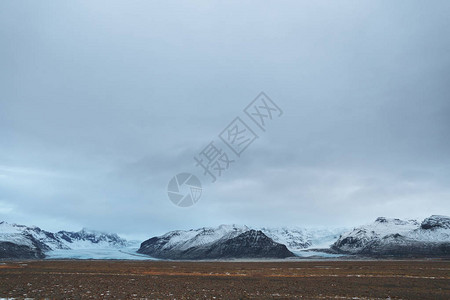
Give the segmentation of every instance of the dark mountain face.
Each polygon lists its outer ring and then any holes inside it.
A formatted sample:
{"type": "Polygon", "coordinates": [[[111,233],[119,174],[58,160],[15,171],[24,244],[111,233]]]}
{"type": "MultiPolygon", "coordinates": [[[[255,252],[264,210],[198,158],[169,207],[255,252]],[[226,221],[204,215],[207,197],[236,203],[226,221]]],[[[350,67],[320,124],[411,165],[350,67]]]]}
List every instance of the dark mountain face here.
{"type": "Polygon", "coordinates": [[[288,250],[286,246],[275,242],[264,234],[263,231],[249,230],[235,237],[225,238],[219,240],[208,244],[194,246],[184,250],[180,250],[167,248],[163,248],[170,239],[169,237],[154,237],[142,243],[138,252],[149,255],[153,257],[165,259],[182,259],[187,260],[237,258],[283,258],[296,256],[288,250]]]}
{"type": "Polygon", "coordinates": [[[9,259],[40,259],[45,257],[44,252],[50,250],[50,247],[33,237],[32,235],[26,233],[22,236],[28,242],[23,244],[19,244],[9,241],[0,241],[0,258],[9,259]]]}
{"type": "Polygon", "coordinates": [[[208,258],[283,258],[295,256],[292,252],[289,251],[285,245],[277,243],[265,235],[262,231],[252,230],[245,232],[234,238],[219,242],[213,244],[211,248],[205,253],[208,258]]]}
{"type": "Polygon", "coordinates": [[[9,242],[0,241],[0,259],[41,259],[45,257],[45,255],[41,249],[35,247],[31,247],[27,245],[21,245],[9,242]]]}
{"type": "Polygon", "coordinates": [[[434,215],[428,218],[427,218],[422,222],[421,227],[421,228],[426,230],[443,229],[450,229],[450,217],[444,216],[438,216],[434,215]]]}

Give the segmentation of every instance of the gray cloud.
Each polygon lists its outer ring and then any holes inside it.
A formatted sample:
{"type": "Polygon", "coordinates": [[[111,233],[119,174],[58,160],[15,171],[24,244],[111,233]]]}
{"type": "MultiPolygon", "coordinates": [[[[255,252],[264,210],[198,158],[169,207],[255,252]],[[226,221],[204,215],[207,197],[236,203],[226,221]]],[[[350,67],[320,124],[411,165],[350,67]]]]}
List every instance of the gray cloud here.
{"type": "Polygon", "coordinates": [[[194,5],[182,2],[160,3],[141,1],[130,3],[94,1],[73,3],[31,2],[4,2],[0,4],[0,161],[0,219],[27,224],[32,223],[51,229],[89,227],[143,236],[172,229],[229,223],[288,225],[354,225],[379,216],[424,217],[433,213],[449,215],[450,125],[450,51],[450,6],[447,0],[424,4],[418,1],[392,3],[387,1],[300,2],[296,1],[231,3],[201,2],[194,5]],[[194,165],[193,157],[217,135],[262,89],[284,109],[284,115],[270,124],[269,128],[243,155],[216,183],[211,184],[194,165]],[[166,198],[166,184],[172,176],[183,171],[196,172],[205,186],[204,196],[195,207],[178,209],[166,198]]]}

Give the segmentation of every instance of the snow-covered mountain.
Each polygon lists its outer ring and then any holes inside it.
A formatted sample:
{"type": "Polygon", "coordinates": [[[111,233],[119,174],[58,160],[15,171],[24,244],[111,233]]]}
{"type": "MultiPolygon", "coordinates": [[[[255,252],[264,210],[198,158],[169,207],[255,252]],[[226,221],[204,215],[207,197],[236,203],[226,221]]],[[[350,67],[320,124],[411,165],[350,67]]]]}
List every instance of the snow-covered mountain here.
{"type": "Polygon", "coordinates": [[[289,250],[296,251],[309,248],[327,248],[336,241],[339,237],[347,229],[308,229],[295,227],[295,228],[284,227],[274,228],[263,227],[261,228],[251,228],[247,226],[234,224],[232,225],[221,225],[217,227],[205,227],[197,229],[185,230],[178,230],[169,232],[159,237],[161,245],[161,250],[185,250],[191,247],[199,246],[211,243],[223,238],[232,238],[244,232],[252,229],[261,231],[270,238],[276,242],[286,245],[289,250]]]}
{"type": "Polygon", "coordinates": [[[183,231],[173,231],[159,237],[154,237],[142,243],[138,253],[145,254],[158,258],[169,259],[213,259],[236,258],[283,258],[295,256],[285,245],[275,242],[261,231],[250,229],[246,226],[226,225],[222,225],[216,228],[203,228],[195,230],[183,231]]]}
{"type": "Polygon", "coordinates": [[[50,233],[44,232],[37,228],[33,227],[28,227],[20,225],[10,224],[4,222],[0,222],[0,258],[42,258],[45,256],[43,252],[52,249],[40,240],[45,240],[49,242],[57,242],[52,237],[50,233]]]}
{"type": "Polygon", "coordinates": [[[258,231],[275,243],[285,245],[289,251],[297,251],[308,248],[316,248],[323,247],[328,248],[339,236],[343,229],[330,230],[324,229],[313,229],[291,228],[253,228],[243,225],[221,225],[217,227],[205,227],[197,229],[172,231],[160,236],[151,238],[142,244],[139,252],[161,258],[181,258],[190,259],[195,256],[191,253],[201,253],[205,247],[211,249],[215,243],[221,243],[233,239],[242,234],[251,230],[258,231]]]}
{"type": "Polygon", "coordinates": [[[30,227],[23,225],[11,224],[4,222],[0,222],[0,258],[44,258],[46,253],[53,250],[62,250],[92,248],[117,247],[122,247],[126,246],[126,241],[115,234],[109,234],[93,231],[88,231],[84,229],[78,232],[72,232],[62,231],[54,233],[43,230],[35,226],[30,227]]]}
{"type": "Polygon", "coordinates": [[[381,217],[376,219],[374,223],[358,227],[344,234],[332,245],[332,249],[342,253],[366,255],[387,256],[411,256],[445,256],[450,255],[450,217],[433,215],[420,223],[416,220],[408,220],[392,219],[381,217]]]}
{"type": "Polygon", "coordinates": [[[445,257],[450,256],[450,217],[434,215],[422,221],[393,219],[379,217],[374,223],[357,227],[349,231],[342,229],[313,229],[281,227],[277,228],[253,228],[242,225],[223,225],[216,227],[205,227],[193,230],[176,230],[150,239],[140,244],[139,251],[137,245],[132,245],[115,234],[110,234],[83,229],[78,232],[61,231],[54,233],[35,227],[0,222],[0,258],[67,258],[146,259],[145,254],[156,258],[173,259],[223,258],[240,257],[288,257],[294,253],[302,257],[311,254],[312,249],[323,248],[331,248],[324,252],[343,254],[353,254],[367,256],[422,256],[445,257]]]}
{"type": "Polygon", "coordinates": [[[79,249],[97,247],[97,248],[112,247],[124,247],[127,245],[127,241],[121,238],[116,234],[109,233],[105,233],[92,230],[83,229],[78,232],[60,231],[55,234],[55,236],[71,249],[79,249]]]}
{"type": "Polygon", "coordinates": [[[167,233],[160,237],[161,246],[161,250],[185,250],[192,247],[199,246],[212,243],[220,239],[225,238],[232,238],[250,229],[246,226],[228,225],[222,225],[216,228],[205,227],[198,229],[185,231],[181,230],[173,231],[167,233]]]}
{"type": "Polygon", "coordinates": [[[228,225],[222,225],[216,228],[206,227],[197,229],[172,231],[158,237],[154,237],[142,243],[139,252],[157,257],[163,257],[165,254],[170,252],[175,253],[182,252],[194,247],[200,247],[209,244],[211,244],[224,238],[233,238],[250,229],[246,226],[228,225]]]}

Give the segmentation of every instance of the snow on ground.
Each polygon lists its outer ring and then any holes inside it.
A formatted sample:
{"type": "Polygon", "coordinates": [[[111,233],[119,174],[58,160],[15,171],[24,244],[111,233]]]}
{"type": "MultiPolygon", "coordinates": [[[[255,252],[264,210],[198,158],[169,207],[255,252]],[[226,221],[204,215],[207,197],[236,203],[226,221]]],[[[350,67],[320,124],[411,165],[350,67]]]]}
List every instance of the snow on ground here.
{"type": "Polygon", "coordinates": [[[327,248],[337,240],[341,234],[348,230],[345,228],[332,228],[328,229],[322,228],[311,228],[289,227],[277,227],[273,228],[260,228],[265,234],[276,242],[286,245],[290,251],[299,251],[304,249],[327,248]]]}
{"type": "Polygon", "coordinates": [[[337,254],[327,253],[316,251],[292,251],[293,253],[299,257],[305,258],[310,257],[330,258],[333,258],[346,256],[348,255],[342,254],[337,254]]]}
{"type": "Polygon", "coordinates": [[[63,250],[54,250],[46,253],[47,256],[46,259],[106,259],[129,260],[157,260],[148,256],[135,253],[139,249],[135,247],[128,247],[124,248],[91,248],[63,250]]]}

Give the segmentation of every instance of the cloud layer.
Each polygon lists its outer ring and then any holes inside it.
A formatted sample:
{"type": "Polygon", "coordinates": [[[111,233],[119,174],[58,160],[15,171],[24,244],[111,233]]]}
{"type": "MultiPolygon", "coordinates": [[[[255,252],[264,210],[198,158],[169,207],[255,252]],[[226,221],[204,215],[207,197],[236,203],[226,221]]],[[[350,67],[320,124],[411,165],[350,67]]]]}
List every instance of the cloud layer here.
{"type": "Polygon", "coordinates": [[[146,2],[84,1],[76,3],[30,2],[4,2],[0,4],[0,200],[0,219],[27,224],[33,223],[48,229],[77,229],[84,226],[127,234],[153,234],[172,229],[231,223],[246,223],[250,225],[349,226],[368,221],[378,216],[425,217],[431,214],[450,214],[450,86],[450,5],[448,1],[393,3],[389,1],[327,1],[245,2],[146,2]],[[263,89],[284,111],[283,116],[273,121],[266,132],[258,131],[259,139],[212,185],[196,166],[193,158],[237,116],[242,116],[244,107],[263,89]],[[167,199],[166,185],[173,175],[186,171],[196,173],[206,187],[198,205],[185,209],[177,208],[167,199]]]}

